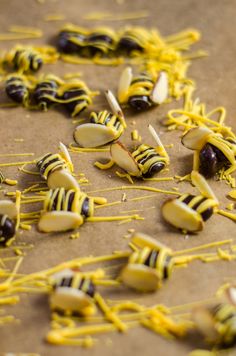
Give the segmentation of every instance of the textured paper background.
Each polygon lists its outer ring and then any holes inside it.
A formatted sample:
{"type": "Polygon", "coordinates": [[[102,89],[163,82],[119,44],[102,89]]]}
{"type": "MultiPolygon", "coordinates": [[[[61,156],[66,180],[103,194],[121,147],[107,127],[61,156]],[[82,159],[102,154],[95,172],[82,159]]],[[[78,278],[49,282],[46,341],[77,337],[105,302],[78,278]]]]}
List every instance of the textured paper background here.
{"type": "MultiPolygon", "coordinates": [[[[35,26],[44,30],[44,37],[38,40],[21,41],[25,43],[44,44],[49,42],[64,22],[43,22],[43,16],[53,13],[64,14],[67,22],[88,26],[101,25],[101,22],[90,22],[82,19],[83,15],[96,11],[110,11],[116,13],[121,13],[146,9],[150,12],[150,17],[146,19],[128,21],[129,24],[158,27],[163,35],[171,34],[189,27],[198,28],[202,33],[202,41],[193,48],[201,48],[209,51],[210,57],[195,61],[190,69],[189,74],[197,83],[197,94],[210,110],[219,105],[226,106],[228,113],[227,123],[235,127],[236,108],[235,104],[236,90],[235,80],[236,76],[235,56],[236,52],[235,35],[235,2],[227,0],[182,0],[178,1],[168,0],[125,1],[122,6],[113,1],[78,0],[64,1],[45,0],[44,5],[32,0],[1,0],[0,29],[3,33],[9,25],[35,26]]],[[[87,223],[80,229],[81,237],[77,240],[69,240],[69,233],[50,236],[40,234],[36,231],[24,232],[20,240],[34,243],[35,247],[23,262],[22,271],[29,273],[43,269],[72,258],[91,254],[98,255],[110,253],[114,250],[127,249],[127,241],[122,237],[130,227],[149,234],[175,249],[181,249],[221,239],[235,238],[235,224],[220,216],[213,216],[206,226],[203,232],[186,240],[183,236],[164,224],[160,216],[160,206],[167,197],[157,193],[155,198],[135,203],[125,203],[121,206],[99,210],[99,215],[112,215],[126,210],[156,208],[139,212],[146,219],[122,225],[115,223],[87,223]]],[[[131,330],[126,336],[116,333],[107,336],[113,340],[111,345],[106,343],[107,335],[103,337],[92,350],[84,350],[74,347],[57,347],[46,344],[43,339],[49,329],[50,315],[46,296],[30,296],[26,295],[21,297],[21,304],[7,309],[21,320],[21,325],[13,324],[0,327],[0,352],[34,352],[49,356],[54,355],[154,355],[185,355],[199,345],[197,341],[185,342],[170,342],[142,328],[131,330]]],[[[51,110],[46,113],[36,112],[28,112],[22,108],[0,110],[1,124],[1,153],[18,152],[34,152],[36,157],[49,151],[56,151],[59,140],[67,144],[72,141],[73,126],[70,119],[62,112],[51,110]],[[14,138],[24,138],[24,143],[14,142],[14,138]]],[[[169,306],[194,301],[211,296],[227,276],[234,276],[235,263],[220,262],[206,265],[198,262],[191,264],[188,268],[174,271],[173,276],[159,292],[149,295],[141,296],[126,290],[111,293],[110,298],[121,298],[132,297],[147,305],[163,303],[169,306]]],[[[190,152],[181,146],[178,132],[166,133],[160,122],[170,107],[166,105],[133,117],[127,116],[129,124],[133,119],[145,142],[152,142],[145,128],[150,121],[161,134],[164,143],[174,143],[174,148],[168,150],[171,160],[170,172],[165,175],[185,174],[190,171],[192,159],[190,152]]],[[[42,72],[52,72],[59,75],[74,71],[82,71],[84,79],[92,89],[103,91],[108,88],[115,90],[122,67],[78,66],[58,62],[55,66],[43,66],[42,72]]],[[[102,172],[95,169],[92,163],[98,158],[108,157],[107,153],[95,154],[72,154],[76,172],[84,172],[92,185],[83,188],[85,191],[126,184],[114,175],[114,171],[102,172]]],[[[8,176],[13,178],[17,175],[20,188],[25,188],[28,181],[33,181],[38,179],[17,172],[17,168],[8,168],[4,170],[8,176]]],[[[211,183],[224,208],[227,201],[225,194],[229,189],[224,182],[211,183]]],[[[122,191],[103,194],[110,202],[121,198],[122,191]]],[[[99,96],[95,101],[93,109],[105,108],[105,100],[99,96]]],[[[151,183],[150,185],[167,189],[173,187],[174,182],[151,183]]],[[[131,197],[147,194],[139,191],[128,191],[126,196],[131,197]]],[[[125,21],[105,22],[117,28],[124,25],[125,21]]],[[[0,42],[1,49],[10,48],[14,42],[0,42]]],[[[181,191],[194,191],[189,185],[182,183],[180,187],[181,191]]],[[[133,128],[130,124],[124,140],[129,143],[130,132],[133,128]]],[[[173,103],[171,107],[179,107],[181,103],[173,103]]],[[[11,160],[2,158],[1,162],[11,160]]]]}

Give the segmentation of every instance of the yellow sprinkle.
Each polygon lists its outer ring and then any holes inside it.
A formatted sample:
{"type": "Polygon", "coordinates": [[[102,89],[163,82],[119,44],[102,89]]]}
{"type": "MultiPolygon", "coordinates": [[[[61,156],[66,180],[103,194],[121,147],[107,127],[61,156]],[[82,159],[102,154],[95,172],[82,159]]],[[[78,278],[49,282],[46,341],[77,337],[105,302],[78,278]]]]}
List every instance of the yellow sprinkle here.
{"type": "Polygon", "coordinates": [[[129,189],[138,190],[143,190],[150,191],[158,193],[162,193],[166,194],[175,195],[179,196],[180,194],[181,193],[165,190],[159,189],[151,187],[145,186],[139,186],[133,185],[135,186],[123,186],[110,188],[100,189],[93,191],[87,192],[90,193],[104,192],[108,191],[123,190],[131,190],[129,189]]]}
{"type": "Polygon", "coordinates": [[[232,211],[234,208],[234,203],[229,203],[226,207],[226,209],[232,211]]]}
{"type": "Polygon", "coordinates": [[[126,12],[125,14],[116,14],[99,12],[91,13],[83,17],[86,20],[99,21],[97,20],[104,21],[117,21],[130,20],[137,19],[146,18],[149,16],[149,12],[146,10],[139,10],[141,11],[133,12],[129,12],[131,13],[126,12]]]}
{"type": "Polygon", "coordinates": [[[4,167],[17,166],[21,166],[22,164],[22,166],[26,164],[32,164],[36,162],[34,161],[23,161],[19,162],[6,163],[2,163],[1,162],[0,167],[4,167]]]}
{"type": "Polygon", "coordinates": [[[74,234],[72,234],[70,235],[70,239],[78,239],[80,237],[80,233],[78,232],[74,234]]]}
{"type": "Polygon", "coordinates": [[[217,213],[230,219],[236,222],[236,214],[235,214],[228,212],[227,212],[223,210],[218,210],[217,213]]]}
{"type": "Polygon", "coordinates": [[[61,14],[49,14],[45,16],[44,19],[46,21],[58,21],[65,20],[65,16],[61,14]]]}
{"type": "Polygon", "coordinates": [[[138,140],[139,140],[139,134],[137,129],[136,129],[132,131],[131,134],[131,138],[133,141],[138,140]]]}
{"type": "Polygon", "coordinates": [[[34,153],[13,153],[9,154],[9,153],[7,154],[0,154],[0,157],[9,157],[24,156],[34,156],[34,153]]]}

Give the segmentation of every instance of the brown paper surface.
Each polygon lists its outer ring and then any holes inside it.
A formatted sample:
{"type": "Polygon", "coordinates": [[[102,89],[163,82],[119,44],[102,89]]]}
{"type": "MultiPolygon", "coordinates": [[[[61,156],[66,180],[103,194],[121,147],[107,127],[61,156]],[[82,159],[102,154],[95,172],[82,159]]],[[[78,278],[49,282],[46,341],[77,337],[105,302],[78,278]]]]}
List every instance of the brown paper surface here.
{"type": "MultiPolygon", "coordinates": [[[[189,71],[189,76],[197,82],[196,96],[206,103],[209,110],[221,105],[227,108],[227,123],[235,128],[236,108],[235,104],[236,90],[235,81],[236,75],[235,56],[236,52],[235,35],[235,1],[206,0],[158,0],[134,1],[128,0],[119,5],[116,1],[74,0],[47,0],[43,3],[31,0],[1,0],[0,15],[0,31],[4,33],[10,25],[35,26],[42,29],[44,33],[43,37],[37,40],[25,40],[21,43],[48,44],[64,22],[69,22],[84,26],[102,25],[100,21],[93,22],[83,20],[83,15],[96,11],[103,12],[122,13],[141,10],[149,11],[150,17],[138,20],[106,22],[105,24],[118,28],[128,23],[150,27],[157,27],[164,36],[188,28],[196,28],[202,32],[202,40],[193,47],[209,51],[209,57],[194,61],[189,71]],[[43,21],[45,16],[53,13],[65,15],[65,21],[49,22],[43,21]]],[[[26,241],[35,245],[24,260],[21,271],[28,273],[44,269],[73,258],[81,256],[108,254],[115,250],[127,250],[128,241],[123,237],[130,228],[147,233],[176,250],[199,245],[205,243],[235,237],[235,224],[222,216],[213,216],[205,226],[204,231],[195,236],[185,237],[164,224],[160,215],[160,206],[168,197],[163,194],[156,194],[154,198],[133,203],[129,202],[108,209],[100,209],[97,215],[116,215],[123,211],[138,209],[145,220],[125,224],[111,223],[85,223],[80,229],[80,238],[76,240],[69,239],[70,233],[49,235],[38,233],[36,229],[24,232],[18,237],[19,241],[26,241]]],[[[6,309],[8,313],[15,315],[22,323],[0,326],[0,352],[34,352],[43,355],[128,355],[185,355],[195,348],[202,346],[198,340],[182,341],[168,341],[153,333],[140,327],[129,331],[126,335],[115,333],[99,337],[100,341],[90,350],[69,347],[48,345],[44,340],[50,324],[50,313],[46,295],[21,295],[21,302],[17,305],[6,309]]],[[[59,140],[68,145],[72,141],[73,125],[63,112],[50,109],[47,113],[37,112],[30,112],[22,108],[0,109],[1,127],[1,153],[34,152],[36,157],[51,151],[56,153],[59,140]],[[23,138],[24,142],[15,142],[14,138],[23,138]]],[[[142,295],[124,289],[108,293],[110,298],[121,299],[131,298],[147,305],[162,303],[168,306],[191,302],[211,297],[219,286],[224,282],[226,277],[235,277],[235,262],[220,262],[209,264],[194,262],[188,268],[175,270],[171,279],[156,294],[142,295]]],[[[146,128],[148,123],[152,123],[158,131],[164,144],[174,143],[174,147],[168,149],[171,161],[170,171],[160,176],[185,175],[191,170],[192,154],[179,143],[180,132],[166,133],[160,122],[170,107],[180,107],[180,103],[172,103],[135,116],[127,115],[128,129],[122,140],[129,144],[132,129],[131,120],[137,121],[135,127],[141,134],[144,142],[153,143],[146,128]]],[[[122,67],[106,67],[91,65],[73,65],[59,62],[54,65],[45,65],[41,71],[61,75],[74,71],[83,73],[83,78],[92,89],[103,91],[108,88],[115,91],[122,67]]],[[[77,172],[84,172],[91,184],[82,188],[88,192],[96,189],[129,184],[115,176],[115,169],[103,172],[93,167],[93,162],[99,158],[108,158],[108,153],[71,154],[77,172]]],[[[19,180],[18,188],[23,189],[39,178],[19,173],[16,167],[3,169],[7,176],[19,180]]],[[[229,202],[225,197],[230,188],[223,182],[210,182],[223,207],[229,202]]],[[[140,183],[158,188],[170,189],[178,184],[173,182],[146,182],[140,183]]],[[[109,202],[121,199],[122,191],[95,194],[107,197],[109,202]]],[[[101,95],[95,99],[92,109],[100,109],[106,107],[105,100],[101,95]]],[[[128,198],[149,194],[145,192],[131,190],[126,192],[128,198]]],[[[181,191],[195,191],[186,182],[179,185],[181,191]]],[[[16,42],[0,42],[0,49],[11,48],[16,42]]],[[[15,161],[15,158],[1,158],[1,162],[15,161]]],[[[86,117],[87,111],[80,116],[86,117]]]]}

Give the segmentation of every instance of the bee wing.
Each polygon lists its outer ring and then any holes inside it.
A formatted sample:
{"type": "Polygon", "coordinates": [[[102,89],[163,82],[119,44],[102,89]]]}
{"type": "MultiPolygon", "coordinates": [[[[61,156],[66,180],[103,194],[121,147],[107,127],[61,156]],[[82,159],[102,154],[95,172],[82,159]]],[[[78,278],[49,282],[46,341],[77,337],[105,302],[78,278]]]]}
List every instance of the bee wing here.
{"type": "Polygon", "coordinates": [[[153,127],[153,126],[149,124],[148,127],[149,130],[152,136],[157,144],[157,146],[161,148],[162,154],[166,156],[167,158],[168,156],[168,155],[163,144],[162,143],[156,131],[153,127]]]}
{"type": "Polygon", "coordinates": [[[136,234],[135,232],[131,239],[132,243],[133,243],[140,248],[148,247],[152,249],[154,249],[158,251],[164,248],[166,248],[166,246],[153,238],[150,236],[143,233],[137,232],[136,234]]]}
{"type": "Polygon", "coordinates": [[[118,94],[117,92],[119,102],[123,104],[126,100],[127,94],[132,81],[133,76],[131,67],[128,67],[123,70],[123,71],[120,78],[118,88],[118,94]]]}
{"type": "Polygon", "coordinates": [[[127,266],[125,266],[121,272],[120,277],[121,281],[126,285],[131,288],[141,292],[150,292],[154,291],[160,287],[161,283],[157,273],[156,270],[146,266],[139,264],[127,264],[127,266]]]}
{"type": "Polygon", "coordinates": [[[201,217],[199,213],[192,209],[184,203],[178,200],[179,199],[175,199],[173,200],[169,200],[164,203],[162,207],[162,214],[164,219],[173,226],[177,228],[185,230],[190,232],[194,232],[201,231],[203,228],[203,222],[201,217]]]}
{"type": "Polygon", "coordinates": [[[0,203],[0,214],[5,215],[6,215],[11,219],[15,219],[17,217],[18,211],[17,207],[15,203],[9,200],[1,200],[0,203]]]}
{"type": "Polygon", "coordinates": [[[79,188],[79,184],[75,178],[76,177],[73,177],[71,173],[64,169],[58,169],[60,170],[56,170],[51,173],[50,174],[47,180],[47,184],[50,189],[60,188],[64,188],[67,190],[72,189],[76,189],[77,191],[80,187],[79,188]]]}
{"type": "Polygon", "coordinates": [[[59,148],[61,152],[64,159],[73,167],[73,164],[68,150],[66,146],[61,142],[59,144],[59,148]]]}
{"type": "Polygon", "coordinates": [[[165,71],[161,71],[153,87],[152,91],[150,95],[150,99],[156,104],[161,104],[167,99],[169,90],[168,76],[166,72],[165,71]]]}
{"type": "Polygon", "coordinates": [[[44,232],[56,232],[72,230],[78,228],[82,223],[83,225],[83,219],[81,215],[76,213],[64,211],[50,211],[52,212],[47,212],[43,213],[39,220],[38,227],[39,231],[44,232]]]}
{"type": "Polygon", "coordinates": [[[204,145],[206,142],[209,135],[213,133],[211,130],[205,127],[197,127],[191,129],[183,136],[181,141],[184,146],[192,150],[201,150],[201,149],[204,145]]]}
{"type": "Polygon", "coordinates": [[[115,140],[119,138],[118,136],[117,138],[116,132],[113,128],[105,126],[100,124],[86,123],[87,124],[80,125],[75,129],[74,134],[74,139],[76,143],[83,147],[92,147],[90,148],[102,146],[115,140]]]}
{"type": "Polygon", "coordinates": [[[139,176],[140,175],[140,171],[138,165],[134,159],[131,154],[124,145],[119,142],[115,142],[117,143],[112,144],[110,148],[110,152],[112,157],[112,159],[119,167],[123,169],[127,172],[135,176],[139,176]]]}
{"type": "Polygon", "coordinates": [[[208,184],[206,180],[201,174],[196,171],[193,170],[191,173],[191,180],[193,185],[197,187],[199,191],[204,197],[209,198],[215,200],[218,204],[218,200],[215,195],[213,191],[209,185],[208,184]]]}
{"type": "Polygon", "coordinates": [[[109,105],[114,115],[118,116],[119,117],[122,124],[124,128],[128,127],[125,121],[124,115],[122,110],[113,93],[109,90],[108,90],[104,92],[109,105]]]}

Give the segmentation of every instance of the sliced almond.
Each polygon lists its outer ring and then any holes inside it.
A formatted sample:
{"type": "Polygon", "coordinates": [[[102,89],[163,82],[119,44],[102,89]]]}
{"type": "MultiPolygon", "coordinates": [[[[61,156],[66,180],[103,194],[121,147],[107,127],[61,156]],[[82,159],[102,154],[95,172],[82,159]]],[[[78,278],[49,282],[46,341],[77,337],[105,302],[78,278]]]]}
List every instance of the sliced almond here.
{"type": "Polygon", "coordinates": [[[218,200],[215,195],[213,191],[209,185],[208,184],[206,180],[201,174],[196,171],[192,171],[191,174],[191,180],[193,185],[196,186],[199,191],[204,197],[212,199],[218,202],[218,200]]]}
{"type": "Polygon", "coordinates": [[[198,213],[182,202],[177,199],[173,199],[175,200],[170,200],[164,203],[162,207],[162,214],[164,219],[169,223],[175,227],[184,230],[191,232],[197,232],[202,230],[203,228],[203,222],[201,217],[199,213],[198,213]]]}
{"type": "Polygon", "coordinates": [[[152,91],[150,95],[150,99],[151,99],[153,103],[161,105],[168,97],[169,87],[168,80],[168,76],[166,72],[162,71],[159,75],[154,86],[152,91]]]}
{"type": "Polygon", "coordinates": [[[65,311],[76,312],[82,312],[83,309],[88,307],[94,304],[93,299],[84,293],[84,292],[74,288],[68,287],[57,287],[55,291],[51,294],[50,299],[50,305],[52,309],[60,309],[65,311]]]}
{"type": "Polygon", "coordinates": [[[131,67],[128,67],[124,69],[121,75],[118,87],[118,99],[120,103],[124,103],[126,100],[128,91],[132,81],[133,76],[131,67]]]}
{"type": "MultiPolygon", "coordinates": [[[[140,248],[148,247],[152,249],[154,249],[158,251],[164,248],[166,249],[166,246],[153,238],[150,236],[143,233],[137,232],[137,233],[135,232],[131,239],[132,243],[139,247],[140,248]]],[[[170,248],[169,250],[171,251],[170,248]]]]}
{"type": "Polygon", "coordinates": [[[118,116],[119,117],[122,124],[124,128],[128,127],[125,121],[124,115],[122,110],[113,93],[109,90],[108,90],[104,92],[109,105],[114,115],[118,116]]]}
{"type": "Polygon", "coordinates": [[[83,225],[83,219],[81,215],[76,213],[64,211],[54,211],[50,212],[47,212],[43,213],[39,221],[38,226],[39,231],[46,232],[56,232],[72,230],[78,228],[82,223],[83,225]]]}
{"type": "Polygon", "coordinates": [[[184,136],[183,136],[181,141],[183,145],[187,148],[194,150],[201,150],[207,141],[208,136],[213,133],[211,130],[205,127],[198,127],[190,129],[184,136]]]}
{"type": "Polygon", "coordinates": [[[155,269],[150,269],[152,268],[139,264],[128,264],[121,272],[120,277],[121,281],[126,285],[131,288],[141,292],[150,292],[154,291],[160,287],[160,280],[155,269]]]}
{"type": "Polygon", "coordinates": [[[61,152],[63,157],[70,165],[71,166],[73,167],[73,164],[68,150],[66,146],[61,142],[59,144],[59,148],[61,152]]]}
{"type": "Polygon", "coordinates": [[[0,214],[5,215],[7,215],[10,219],[14,219],[16,218],[18,213],[16,204],[13,202],[9,200],[0,200],[0,214]]]}
{"type": "Polygon", "coordinates": [[[131,154],[124,145],[119,142],[115,142],[117,143],[112,144],[110,150],[110,154],[111,152],[112,159],[119,167],[123,169],[130,174],[136,176],[140,176],[141,174],[138,165],[134,159],[131,154]]]}
{"type": "Polygon", "coordinates": [[[98,124],[89,123],[78,126],[75,130],[74,135],[74,139],[77,144],[82,147],[92,147],[90,148],[102,146],[115,140],[119,138],[119,136],[117,136],[117,132],[113,129],[104,125],[98,124]]]}
{"type": "Polygon", "coordinates": [[[67,189],[65,190],[74,189],[79,189],[79,184],[75,178],[75,177],[72,176],[72,174],[64,169],[60,169],[52,172],[49,176],[47,180],[47,184],[50,189],[63,188],[67,189]]]}

